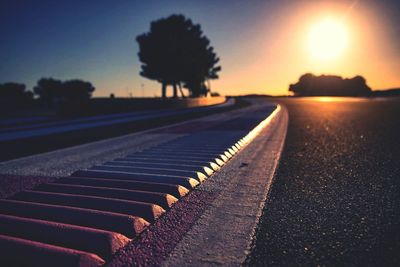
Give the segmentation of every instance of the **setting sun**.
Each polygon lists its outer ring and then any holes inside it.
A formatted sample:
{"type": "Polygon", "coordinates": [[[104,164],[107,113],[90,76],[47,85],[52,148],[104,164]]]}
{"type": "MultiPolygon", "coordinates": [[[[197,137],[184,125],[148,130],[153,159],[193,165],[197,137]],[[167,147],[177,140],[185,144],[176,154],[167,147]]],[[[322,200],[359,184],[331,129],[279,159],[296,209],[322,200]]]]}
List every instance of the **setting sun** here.
{"type": "Polygon", "coordinates": [[[327,60],[336,58],[342,54],[348,43],[348,36],[347,31],[345,27],[340,21],[336,21],[332,19],[326,19],[313,25],[309,32],[308,39],[308,47],[311,54],[315,59],[327,60]]]}

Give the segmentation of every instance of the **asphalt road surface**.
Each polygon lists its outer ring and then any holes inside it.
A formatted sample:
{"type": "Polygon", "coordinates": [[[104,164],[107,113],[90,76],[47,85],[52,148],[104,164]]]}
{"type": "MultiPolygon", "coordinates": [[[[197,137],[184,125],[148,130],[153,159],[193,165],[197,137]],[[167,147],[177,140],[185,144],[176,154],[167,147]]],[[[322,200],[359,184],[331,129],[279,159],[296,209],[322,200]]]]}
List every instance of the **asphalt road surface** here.
{"type": "Polygon", "coordinates": [[[63,120],[52,122],[45,122],[33,124],[15,126],[10,128],[0,129],[0,141],[8,141],[41,136],[45,136],[53,134],[57,134],[91,128],[104,127],[117,124],[130,123],[154,119],[161,119],[174,116],[220,109],[234,104],[234,100],[232,98],[223,104],[201,107],[190,108],[172,109],[153,110],[130,112],[131,113],[113,114],[93,116],[77,119],[63,120]]]}
{"type": "Polygon", "coordinates": [[[400,262],[400,98],[390,98],[365,99],[343,98],[300,98],[298,99],[282,99],[278,101],[285,104],[289,112],[289,123],[287,139],[279,169],[264,209],[264,213],[257,232],[253,248],[246,264],[252,266],[291,266],[295,265],[310,266],[399,266],[400,262]]]}
{"type": "MultiPolygon", "coordinates": [[[[75,119],[41,122],[34,121],[20,126],[17,121],[8,121],[8,123],[17,123],[8,127],[3,127],[0,119],[0,161],[8,160],[24,156],[41,153],[67,147],[123,135],[177,122],[242,107],[248,105],[242,101],[235,101],[231,99],[222,104],[202,107],[140,111],[118,114],[101,115],[75,119]]],[[[7,123],[7,120],[2,123],[7,123]]]]}

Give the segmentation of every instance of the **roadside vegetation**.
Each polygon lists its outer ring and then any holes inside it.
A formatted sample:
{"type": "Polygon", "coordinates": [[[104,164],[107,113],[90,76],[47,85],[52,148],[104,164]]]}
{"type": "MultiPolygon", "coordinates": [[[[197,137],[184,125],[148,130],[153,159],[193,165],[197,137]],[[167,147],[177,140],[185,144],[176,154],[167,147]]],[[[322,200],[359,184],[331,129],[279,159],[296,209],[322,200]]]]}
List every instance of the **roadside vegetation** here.
{"type": "Polygon", "coordinates": [[[298,82],[289,86],[289,91],[293,92],[295,96],[371,96],[371,91],[370,87],[366,83],[365,78],[361,76],[357,76],[353,78],[349,79],[338,76],[330,75],[326,75],[316,76],[310,73],[308,73],[301,76],[298,82]]]}
{"type": "MultiPolygon", "coordinates": [[[[204,35],[200,25],[194,23],[183,15],[172,15],[168,17],[156,20],[151,23],[149,32],[139,35],[136,39],[139,45],[138,56],[142,64],[140,75],[146,78],[160,82],[162,86],[162,99],[166,98],[168,85],[173,88],[173,98],[178,98],[178,90],[182,97],[220,96],[219,94],[210,90],[210,80],[218,78],[218,74],[221,70],[218,57],[210,43],[209,39],[204,35]]],[[[110,93],[110,98],[102,98],[94,100],[90,100],[95,88],[90,82],[76,79],[63,81],[52,78],[41,78],[32,90],[28,90],[24,84],[12,82],[0,84],[0,111],[4,114],[17,111],[41,110],[54,111],[57,115],[75,116],[107,113],[122,112],[139,109],[143,109],[144,101],[146,107],[158,106],[163,107],[158,100],[137,99],[137,107],[133,107],[132,100],[116,99],[114,94],[110,93]]]]}
{"type": "Polygon", "coordinates": [[[178,88],[182,97],[188,96],[193,97],[205,96],[209,94],[210,90],[209,80],[218,78],[218,72],[222,69],[218,64],[219,60],[209,40],[203,33],[200,25],[194,23],[189,19],[182,15],[171,15],[171,16],[151,22],[150,31],[139,35],[136,39],[139,45],[139,60],[142,62],[140,75],[149,79],[157,81],[162,85],[162,98],[166,98],[167,86],[172,86],[174,99],[178,97],[178,88]],[[183,89],[187,89],[189,93],[185,94],[183,89]]]}

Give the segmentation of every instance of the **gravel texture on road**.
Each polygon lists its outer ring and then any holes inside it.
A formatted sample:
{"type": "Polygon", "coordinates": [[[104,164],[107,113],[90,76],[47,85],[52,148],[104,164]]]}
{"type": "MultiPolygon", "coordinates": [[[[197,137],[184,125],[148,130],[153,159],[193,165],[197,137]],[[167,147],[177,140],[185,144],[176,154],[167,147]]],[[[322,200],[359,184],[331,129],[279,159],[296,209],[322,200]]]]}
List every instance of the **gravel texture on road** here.
{"type": "Polygon", "coordinates": [[[400,124],[400,98],[358,99],[351,98],[345,99],[313,98],[297,98],[280,100],[288,109],[290,121],[285,147],[279,169],[264,209],[263,216],[259,225],[251,254],[246,262],[248,266],[399,266],[400,262],[400,124]]]}

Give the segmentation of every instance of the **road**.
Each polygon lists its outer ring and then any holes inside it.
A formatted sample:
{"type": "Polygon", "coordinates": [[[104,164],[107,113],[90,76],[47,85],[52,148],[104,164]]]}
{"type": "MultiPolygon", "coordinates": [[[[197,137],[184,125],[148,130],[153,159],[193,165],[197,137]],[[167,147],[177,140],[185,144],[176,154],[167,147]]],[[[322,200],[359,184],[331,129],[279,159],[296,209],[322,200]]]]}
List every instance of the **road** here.
{"type": "MultiPolygon", "coordinates": [[[[241,253],[238,263],[243,262],[248,244],[246,237],[251,237],[267,191],[267,185],[277,161],[276,155],[282,146],[285,135],[274,133],[286,131],[287,113],[283,113],[281,107],[261,99],[250,100],[250,106],[204,117],[198,119],[69,148],[0,163],[0,197],[8,197],[0,200],[0,243],[4,257],[0,257],[0,265],[47,265],[79,266],[80,260],[86,260],[86,266],[97,266],[109,261],[110,266],[137,266],[144,262],[152,266],[159,265],[170,253],[182,238],[192,227],[205,210],[214,206],[215,215],[209,216],[211,220],[219,219],[214,230],[220,229],[219,234],[230,242],[239,225],[241,235],[235,235],[237,251],[241,253]],[[234,201],[241,203],[243,216],[238,216],[238,206],[225,204],[234,201]],[[254,191],[249,199],[249,189],[254,191]],[[258,159],[259,165],[255,164],[254,158],[258,159]],[[265,177],[264,182],[260,181],[259,177],[265,177]],[[135,236],[147,228],[143,234],[135,236]],[[252,207],[257,200],[259,205],[252,207]],[[234,190],[240,187],[242,191],[234,190]]],[[[207,248],[216,251],[208,243],[207,248]]],[[[201,252],[199,260],[205,256],[201,252]]]]}
{"type": "Polygon", "coordinates": [[[81,130],[85,129],[103,127],[117,124],[132,123],[154,119],[161,119],[174,116],[218,109],[229,106],[234,104],[234,100],[231,99],[223,104],[203,107],[175,109],[149,110],[118,114],[114,114],[94,116],[77,119],[73,119],[47,122],[43,122],[25,125],[20,125],[9,128],[0,129],[0,142],[43,136],[81,130]]]}
{"type": "MultiPolygon", "coordinates": [[[[400,144],[398,140],[400,133],[400,99],[322,98],[272,99],[285,106],[289,113],[289,126],[284,150],[280,165],[267,199],[252,249],[246,263],[250,266],[324,265],[329,266],[398,266],[400,262],[400,163],[400,144]]],[[[144,235],[128,246],[114,258],[113,266],[127,266],[126,262],[140,261],[143,253],[155,266],[167,257],[166,266],[225,264],[237,264],[244,261],[248,246],[246,242],[237,243],[233,238],[246,238],[250,241],[255,226],[271,181],[264,172],[272,161],[270,156],[279,149],[268,147],[278,138],[261,134],[257,138],[186,198],[168,212],[144,235]],[[137,258],[131,256],[137,251],[144,251],[137,258]],[[228,209],[229,213],[220,209],[228,209]]],[[[56,177],[67,176],[76,170],[93,169],[108,172],[123,157],[128,157],[133,153],[142,153],[146,149],[155,149],[150,154],[165,145],[181,140],[190,140],[184,144],[199,145],[189,137],[212,130],[213,135],[223,132],[211,141],[228,140],[233,131],[253,128],[248,122],[262,120],[269,113],[260,109],[258,116],[256,111],[271,100],[258,98],[260,107],[251,106],[177,125],[129,135],[3,163],[0,172],[6,178],[15,182],[4,195],[11,195],[11,190],[29,188],[44,178],[43,182],[53,182],[56,177]],[[108,165],[105,169],[96,165],[108,165]]],[[[265,133],[274,131],[265,128],[265,133]]]]}
{"type": "Polygon", "coordinates": [[[2,125],[6,121],[0,121],[0,145],[3,149],[0,153],[0,161],[7,160],[20,157],[54,150],[122,135],[147,129],[207,115],[240,107],[244,104],[236,103],[234,99],[230,99],[223,104],[201,107],[157,110],[139,111],[127,113],[113,114],[94,116],[75,119],[70,119],[51,121],[32,121],[23,125],[18,124],[20,121],[13,121],[14,125],[10,124],[8,126],[2,125]]]}
{"type": "Polygon", "coordinates": [[[257,232],[253,248],[247,262],[248,266],[291,266],[295,265],[308,266],[326,265],[331,266],[395,266],[400,264],[400,120],[400,98],[383,99],[298,98],[277,100],[286,106],[289,112],[289,126],[283,155],[278,172],[265,205],[263,216],[257,232]]]}

